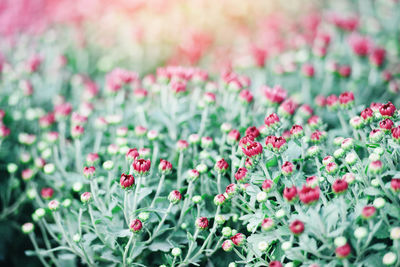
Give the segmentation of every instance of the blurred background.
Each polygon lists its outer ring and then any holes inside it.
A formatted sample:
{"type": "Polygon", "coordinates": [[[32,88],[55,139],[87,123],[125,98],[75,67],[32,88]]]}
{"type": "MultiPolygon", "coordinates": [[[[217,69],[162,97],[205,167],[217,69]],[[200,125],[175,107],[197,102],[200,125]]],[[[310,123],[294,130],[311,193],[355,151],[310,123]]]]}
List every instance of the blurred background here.
{"type": "MultiPolygon", "coordinates": [[[[332,52],[326,56],[350,65],[351,59],[345,50],[344,31],[351,32],[356,29],[374,39],[375,43],[387,49],[388,66],[393,70],[398,69],[400,20],[398,5],[394,9],[394,0],[222,0],[0,0],[0,70],[11,65],[14,70],[7,75],[17,75],[20,69],[39,58],[47,62],[46,66],[62,65],[67,61],[71,73],[79,73],[94,79],[103,87],[104,76],[116,67],[137,71],[142,77],[164,65],[201,66],[213,73],[236,69],[262,73],[267,63],[279,61],[284,70],[274,69],[275,73],[290,72],[293,59],[301,63],[307,62],[312,56],[323,58],[325,46],[320,42],[329,42],[332,36],[336,37],[332,52]]],[[[36,257],[26,257],[23,250],[30,249],[30,243],[21,233],[20,224],[29,220],[33,209],[26,204],[9,216],[0,219],[0,266],[39,266],[36,257]]],[[[0,175],[3,181],[7,176],[4,162],[0,162],[0,175]]],[[[292,85],[298,90],[298,76],[293,76],[292,85]]],[[[317,68],[323,63],[315,60],[317,68]]]]}

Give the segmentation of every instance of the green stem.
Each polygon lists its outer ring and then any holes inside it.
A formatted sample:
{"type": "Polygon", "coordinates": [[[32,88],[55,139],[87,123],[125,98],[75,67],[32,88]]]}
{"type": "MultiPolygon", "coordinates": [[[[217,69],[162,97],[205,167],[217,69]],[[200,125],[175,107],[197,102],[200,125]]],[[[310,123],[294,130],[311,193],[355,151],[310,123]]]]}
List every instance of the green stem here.
{"type": "Polygon", "coordinates": [[[123,265],[124,267],[128,266],[126,260],[128,253],[131,242],[132,243],[134,236],[134,235],[132,232],[131,235],[127,244],[126,244],[123,256],[123,265]]]}
{"type": "Polygon", "coordinates": [[[136,212],[137,206],[137,200],[141,185],[142,178],[140,175],[138,178],[138,183],[136,187],[134,197],[132,211],[133,213],[136,212]]]}
{"type": "Polygon", "coordinates": [[[48,267],[50,267],[50,265],[48,264],[40,253],[40,251],[37,243],[35,239],[34,233],[30,233],[29,236],[34,248],[36,254],[39,259],[43,265],[43,266],[48,267]]]}
{"type": "Polygon", "coordinates": [[[172,208],[173,204],[174,203],[170,203],[167,210],[166,211],[162,219],[159,223],[155,231],[154,230],[152,237],[145,243],[150,243],[150,242],[155,239],[154,238],[158,236],[158,233],[162,226],[163,226],[166,219],[172,208]]]}
{"type": "Polygon", "coordinates": [[[80,173],[83,169],[82,165],[81,150],[81,143],[79,139],[75,139],[74,141],[75,147],[75,167],[77,172],[80,173]]]}
{"type": "Polygon", "coordinates": [[[154,197],[152,202],[150,206],[150,208],[153,208],[156,200],[160,194],[164,183],[165,178],[165,174],[162,174],[154,197]]]}
{"type": "Polygon", "coordinates": [[[182,173],[183,161],[184,155],[182,151],[181,151],[179,155],[178,163],[177,178],[177,189],[180,189],[182,185],[182,173]]]}

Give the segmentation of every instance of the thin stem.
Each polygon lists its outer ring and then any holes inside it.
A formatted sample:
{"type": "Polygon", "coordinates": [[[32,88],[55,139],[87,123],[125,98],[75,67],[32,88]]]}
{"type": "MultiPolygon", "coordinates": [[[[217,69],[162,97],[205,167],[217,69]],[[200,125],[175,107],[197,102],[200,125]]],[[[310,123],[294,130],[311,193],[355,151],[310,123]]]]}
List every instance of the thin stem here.
{"type": "Polygon", "coordinates": [[[136,212],[137,206],[137,198],[140,190],[142,178],[140,175],[138,178],[138,183],[136,187],[134,197],[132,211],[133,213],[136,212]]]}
{"type": "Polygon", "coordinates": [[[157,237],[159,231],[164,224],[165,221],[172,208],[173,204],[174,203],[170,203],[167,210],[166,211],[162,219],[159,223],[155,231],[154,230],[152,237],[145,243],[149,243],[156,237],[157,237]]]}
{"type": "Polygon", "coordinates": [[[196,240],[198,236],[200,230],[198,229],[200,228],[196,228],[196,230],[193,237],[193,241],[189,246],[189,248],[186,256],[181,265],[184,264],[188,260],[191,253],[193,249],[193,247],[196,242],[196,240]]]}
{"type": "Polygon", "coordinates": [[[79,139],[75,139],[74,141],[75,147],[75,167],[77,172],[80,173],[82,171],[83,167],[82,168],[81,149],[81,143],[79,139]]]}
{"type": "MultiPolygon", "coordinates": [[[[42,221],[39,220],[39,227],[41,231],[45,245],[47,250],[50,250],[52,248],[45,229],[42,221]]],[[[53,262],[55,266],[59,266],[59,265],[53,253],[54,252],[49,252],[49,256],[53,262]]]]}
{"type": "Polygon", "coordinates": [[[94,153],[97,153],[98,152],[100,148],[103,135],[103,132],[101,131],[97,131],[95,139],[94,147],[93,149],[94,153]]]}
{"type": "Polygon", "coordinates": [[[217,184],[218,194],[221,194],[222,190],[221,189],[221,172],[218,172],[217,179],[217,184]]]}
{"type": "Polygon", "coordinates": [[[165,178],[165,174],[162,174],[154,197],[152,202],[150,206],[150,208],[153,208],[156,200],[160,194],[164,183],[165,178]]]}
{"type": "Polygon", "coordinates": [[[128,202],[129,194],[130,190],[125,190],[124,195],[124,200],[123,211],[125,219],[127,225],[129,226],[129,222],[130,222],[128,214],[128,202]]]}
{"type": "Polygon", "coordinates": [[[50,267],[50,266],[45,260],[41,254],[37,243],[35,239],[34,233],[30,233],[29,236],[34,248],[35,252],[37,256],[41,262],[45,267],[50,267]]]}
{"type": "Polygon", "coordinates": [[[128,266],[126,262],[126,260],[128,253],[131,242],[132,243],[134,236],[134,235],[132,232],[131,235],[127,244],[126,244],[123,256],[123,266],[128,266]]]}
{"type": "Polygon", "coordinates": [[[182,151],[181,151],[179,155],[178,163],[177,178],[177,189],[180,189],[182,185],[182,173],[183,161],[184,155],[182,151]]]}
{"type": "Polygon", "coordinates": [[[200,137],[202,137],[205,127],[207,118],[208,116],[208,106],[206,106],[203,111],[202,113],[200,126],[199,131],[198,133],[200,137]]]}

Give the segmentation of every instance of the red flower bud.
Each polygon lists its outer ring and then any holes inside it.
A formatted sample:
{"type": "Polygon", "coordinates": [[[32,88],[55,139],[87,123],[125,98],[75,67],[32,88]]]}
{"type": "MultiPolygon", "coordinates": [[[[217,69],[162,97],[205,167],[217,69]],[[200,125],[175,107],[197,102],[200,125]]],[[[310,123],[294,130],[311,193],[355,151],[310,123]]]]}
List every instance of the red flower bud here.
{"type": "Polygon", "coordinates": [[[215,167],[214,167],[217,172],[222,172],[220,173],[226,172],[229,167],[229,165],[224,159],[220,159],[222,160],[217,161],[215,165],[215,167]]]}
{"type": "Polygon", "coordinates": [[[246,137],[247,136],[251,136],[255,138],[257,138],[260,134],[259,130],[254,126],[247,128],[245,132],[246,137]]]}
{"type": "Polygon", "coordinates": [[[169,161],[162,159],[160,159],[160,162],[158,167],[159,171],[163,174],[167,174],[171,173],[172,169],[172,165],[169,161]]]}
{"type": "Polygon", "coordinates": [[[297,220],[293,221],[290,225],[290,229],[293,234],[298,235],[304,232],[304,223],[299,220],[297,220]]]}
{"type": "Polygon", "coordinates": [[[290,202],[294,200],[296,198],[297,194],[297,189],[293,184],[293,186],[289,188],[285,187],[283,192],[283,196],[286,200],[290,202]]]}
{"type": "Polygon", "coordinates": [[[243,167],[242,167],[240,168],[239,168],[235,175],[235,179],[239,182],[244,182],[246,181],[247,169],[243,167]]]}
{"type": "Polygon", "coordinates": [[[125,174],[123,173],[121,176],[120,180],[120,184],[123,189],[128,189],[132,187],[135,183],[135,180],[133,175],[125,174]]]}
{"type": "Polygon", "coordinates": [[[303,185],[302,189],[299,192],[299,200],[305,204],[311,204],[317,201],[318,201],[320,194],[320,190],[318,186],[314,187],[314,188],[303,185]]]}
{"type": "Polygon", "coordinates": [[[234,129],[230,131],[227,137],[227,142],[232,145],[233,144],[237,143],[240,139],[240,132],[238,130],[234,129]]]}
{"type": "Polygon", "coordinates": [[[209,224],[209,222],[207,218],[205,217],[200,217],[196,219],[195,223],[197,228],[202,229],[200,230],[204,230],[208,228],[209,224]]]}
{"type": "Polygon", "coordinates": [[[142,159],[135,159],[132,165],[135,173],[139,175],[145,175],[149,172],[151,164],[150,160],[142,159]]]}
{"type": "Polygon", "coordinates": [[[52,198],[54,193],[54,190],[52,188],[48,187],[47,188],[43,188],[41,191],[41,195],[43,199],[47,200],[52,198]]]}
{"type": "Polygon", "coordinates": [[[246,240],[246,236],[245,235],[241,233],[239,233],[235,234],[235,235],[231,237],[231,241],[235,244],[234,245],[238,246],[242,246],[246,240]]]}
{"type": "Polygon", "coordinates": [[[173,204],[177,204],[182,198],[182,197],[181,193],[177,190],[173,190],[173,192],[172,190],[168,196],[168,200],[173,204]]]}
{"type": "Polygon", "coordinates": [[[391,184],[391,189],[395,192],[400,192],[400,179],[398,178],[393,178],[391,181],[390,186],[391,184]]]}
{"type": "Polygon", "coordinates": [[[282,263],[278,261],[272,261],[269,263],[269,267],[283,267],[282,263]]]}
{"type": "Polygon", "coordinates": [[[293,169],[294,167],[292,163],[287,161],[283,164],[282,163],[281,171],[282,169],[282,174],[285,175],[289,175],[293,173],[293,169]]]}
{"type": "Polygon", "coordinates": [[[242,150],[245,155],[249,157],[254,157],[259,156],[262,152],[262,145],[260,143],[256,142],[252,142],[246,147],[242,147],[242,150]]]}
{"type": "Polygon", "coordinates": [[[373,206],[368,205],[364,207],[361,214],[362,218],[367,219],[371,218],[375,215],[376,211],[376,208],[373,206]]]}
{"type": "Polygon", "coordinates": [[[382,116],[387,117],[392,117],[394,114],[396,110],[395,106],[389,101],[389,102],[380,106],[379,111],[382,116]]]}
{"type": "Polygon", "coordinates": [[[274,185],[273,181],[269,179],[265,179],[262,184],[262,189],[264,192],[268,192],[271,191],[271,190],[274,185]]]}
{"type": "Polygon", "coordinates": [[[142,223],[139,219],[136,219],[132,220],[129,227],[132,232],[136,233],[140,231],[141,231],[141,230],[143,226],[142,227],[142,223]]]}
{"type": "Polygon", "coordinates": [[[339,100],[340,103],[342,105],[340,106],[347,107],[351,106],[354,102],[354,96],[353,92],[345,92],[341,94],[340,93],[339,100]]]}
{"type": "Polygon", "coordinates": [[[266,126],[274,128],[275,127],[279,124],[280,120],[277,114],[275,113],[270,114],[269,116],[265,117],[264,121],[266,126]]]}
{"type": "Polygon", "coordinates": [[[332,188],[335,193],[338,194],[346,191],[348,187],[348,183],[343,179],[336,179],[332,185],[332,188]]]}
{"type": "Polygon", "coordinates": [[[351,250],[351,248],[349,244],[347,243],[344,245],[336,248],[335,252],[337,257],[341,259],[345,258],[350,254],[351,250]]]}
{"type": "Polygon", "coordinates": [[[83,170],[83,173],[85,177],[89,179],[93,177],[95,173],[95,169],[96,170],[94,166],[88,166],[90,167],[85,166],[83,170]]]}

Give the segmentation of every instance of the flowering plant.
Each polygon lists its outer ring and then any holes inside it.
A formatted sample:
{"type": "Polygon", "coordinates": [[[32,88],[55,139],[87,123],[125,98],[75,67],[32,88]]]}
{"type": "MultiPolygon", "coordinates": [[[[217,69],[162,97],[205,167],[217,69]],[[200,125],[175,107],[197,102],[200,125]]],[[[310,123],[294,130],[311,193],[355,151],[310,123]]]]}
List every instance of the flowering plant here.
{"type": "Polygon", "coordinates": [[[336,34],[316,34],[303,52],[308,60],[301,60],[289,53],[272,59],[262,68],[233,70],[217,75],[200,68],[167,66],[143,77],[133,71],[117,68],[105,75],[79,76],[65,64],[55,69],[49,59],[36,56],[22,63],[14,54],[4,63],[1,80],[0,141],[2,162],[6,163],[8,174],[2,196],[1,221],[15,213],[25,202],[34,208],[31,219],[22,225],[21,231],[29,236],[34,250],[25,251],[28,256],[36,255],[44,266],[84,265],[93,266],[166,266],[213,265],[286,266],[374,266],[400,264],[400,117],[397,79],[382,67],[399,62],[386,60],[383,48],[374,43],[374,35],[357,30],[359,20],[333,15],[326,23],[336,34]],[[352,66],[337,63],[319,53],[328,49],[340,59],[348,55],[353,58],[352,66]]]}

